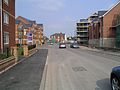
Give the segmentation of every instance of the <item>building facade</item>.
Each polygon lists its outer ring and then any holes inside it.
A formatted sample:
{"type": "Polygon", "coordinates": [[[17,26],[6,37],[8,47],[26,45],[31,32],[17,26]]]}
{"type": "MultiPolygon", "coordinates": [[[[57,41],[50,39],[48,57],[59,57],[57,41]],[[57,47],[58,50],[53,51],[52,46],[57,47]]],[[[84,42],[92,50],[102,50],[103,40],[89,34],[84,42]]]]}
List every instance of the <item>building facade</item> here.
{"type": "Polygon", "coordinates": [[[66,35],[63,33],[56,33],[50,36],[51,41],[55,43],[56,42],[57,43],[61,42],[65,42],[66,40],[66,35]]]}
{"type": "Polygon", "coordinates": [[[116,46],[119,47],[120,45],[120,36],[118,35],[120,35],[119,31],[120,33],[119,23],[120,25],[119,21],[120,11],[120,1],[116,4],[109,10],[100,18],[100,47],[106,47],[115,48],[116,46]]]}
{"type": "Polygon", "coordinates": [[[16,18],[16,44],[25,45],[37,44],[41,44],[42,46],[43,40],[43,24],[37,24],[36,21],[29,20],[23,17],[20,16],[16,18]]]}
{"type": "Polygon", "coordinates": [[[0,18],[0,50],[2,53],[6,51],[6,48],[10,48],[15,46],[15,0],[0,0],[1,1],[0,4],[0,15],[1,13],[0,18]]]}
{"type": "Polygon", "coordinates": [[[100,47],[100,17],[108,11],[98,11],[98,13],[96,13],[96,17],[94,17],[91,21],[89,28],[89,46],[94,47],[100,47]]]}
{"type": "Polygon", "coordinates": [[[77,23],[77,29],[76,33],[77,41],[79,44],[84,45],[88,44],[88,40],[89,40],[88,36],[88,32],[90,23],[88,20],[89,19],[80,19],[80,22],[77,23]]]}

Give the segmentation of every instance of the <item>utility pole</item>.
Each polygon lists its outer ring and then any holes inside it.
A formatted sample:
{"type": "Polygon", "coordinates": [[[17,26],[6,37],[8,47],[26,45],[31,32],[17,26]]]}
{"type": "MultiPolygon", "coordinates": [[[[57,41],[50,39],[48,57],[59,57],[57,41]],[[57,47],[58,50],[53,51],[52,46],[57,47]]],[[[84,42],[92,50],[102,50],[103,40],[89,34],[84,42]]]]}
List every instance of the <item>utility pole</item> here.
{"type": "Polygon", "coordinates": [[[2,19],[3,15],[2,16],[3,13],[2,8],[3,4],[2,6],[2,0],[0,0],[0,4],[1,8],[0,6],[1,12],[1,53],[3,53],[3,29],[2,25],[3,27],[3,21],[2,23],[3,19],[2,21],[3,17],[2,19]]]}

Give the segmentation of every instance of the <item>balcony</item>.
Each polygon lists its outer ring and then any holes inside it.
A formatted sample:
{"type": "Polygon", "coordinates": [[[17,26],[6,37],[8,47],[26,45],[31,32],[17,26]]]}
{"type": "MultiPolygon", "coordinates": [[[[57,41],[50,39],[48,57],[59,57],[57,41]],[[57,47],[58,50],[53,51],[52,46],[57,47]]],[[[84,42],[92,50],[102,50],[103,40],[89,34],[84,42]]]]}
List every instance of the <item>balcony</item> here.
{"type": "Polygon", "coordinates": [[[88,37],[88,35],[77,35],[77,37],[88,37]]]}
{"type": "Polygon", "coordinates": [[[88,32],[88,30],[77,30],[77,32],[88,32]]]}
{"type": "Polygon", "coordinates": [[[77,26],[77,28],[88,28],[90,26],[86,25],[88,26],[77,26]]]}

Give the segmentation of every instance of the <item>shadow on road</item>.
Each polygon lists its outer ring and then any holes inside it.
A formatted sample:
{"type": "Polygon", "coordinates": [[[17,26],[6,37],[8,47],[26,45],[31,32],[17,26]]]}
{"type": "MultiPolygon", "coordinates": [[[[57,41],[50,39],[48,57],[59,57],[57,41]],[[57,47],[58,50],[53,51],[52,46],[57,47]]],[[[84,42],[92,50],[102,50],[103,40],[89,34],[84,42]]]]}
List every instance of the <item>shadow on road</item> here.
{"type": "Polygon", "coordinates": [[[96,82],[97,88],[96,86],[95,90],[111,90],[110,82],[109,78],[104,78],[106,79],[99,80],[96,82]]]}

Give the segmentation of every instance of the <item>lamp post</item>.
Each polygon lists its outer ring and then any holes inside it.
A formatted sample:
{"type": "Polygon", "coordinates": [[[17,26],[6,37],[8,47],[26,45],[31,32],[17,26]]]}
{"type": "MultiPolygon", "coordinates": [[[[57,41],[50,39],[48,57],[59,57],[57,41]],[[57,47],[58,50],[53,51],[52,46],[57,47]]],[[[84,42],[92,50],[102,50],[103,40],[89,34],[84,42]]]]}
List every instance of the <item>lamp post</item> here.
{"type": "Polygon", "coordinates": [[[2,14],[3,13],[2,10],[2,0],[0,0],[0,5],[1,13],[0,19],[1,17],[1,53],[3,53],[3,30],[2,23],[3,25],[2,19],[3,15],[2,14]]]}

